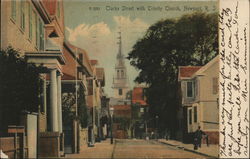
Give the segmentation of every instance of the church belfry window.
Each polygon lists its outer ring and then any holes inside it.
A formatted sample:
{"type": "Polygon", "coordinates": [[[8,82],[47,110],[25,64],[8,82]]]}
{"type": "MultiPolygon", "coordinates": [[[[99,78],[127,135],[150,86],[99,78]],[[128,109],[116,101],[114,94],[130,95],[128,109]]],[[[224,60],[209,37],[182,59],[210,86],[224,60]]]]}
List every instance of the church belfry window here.
{"type": "Polygon", "coordinates": [[[121,70],[121,75],[122,79],[124,76],[124,72],[125,71],[121,70]]]}
{"type": "Polygon", "coordinates": [[[119,89],[119,95],[122,95],[122,89],[119,89]]]}

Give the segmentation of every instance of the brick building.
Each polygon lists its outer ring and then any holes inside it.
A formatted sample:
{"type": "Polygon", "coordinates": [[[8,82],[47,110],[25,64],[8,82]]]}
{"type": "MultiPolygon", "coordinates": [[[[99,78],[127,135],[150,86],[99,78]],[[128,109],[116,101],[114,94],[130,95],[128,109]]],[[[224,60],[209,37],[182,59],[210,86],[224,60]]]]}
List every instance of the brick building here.
{"type": "Polygon", "coordinates": [[[137,84],[133,89],[132,92],[132,131],[133,137],[138,138],[143,138],[146,134],[148,132],[146,132],[148,128],[147,127],[149,123],[148,122],[148,110],[149,108],[147,102],[146,104],[146,99],[145,92],[147,88],[146,86],[140,85],[137,84]]]}

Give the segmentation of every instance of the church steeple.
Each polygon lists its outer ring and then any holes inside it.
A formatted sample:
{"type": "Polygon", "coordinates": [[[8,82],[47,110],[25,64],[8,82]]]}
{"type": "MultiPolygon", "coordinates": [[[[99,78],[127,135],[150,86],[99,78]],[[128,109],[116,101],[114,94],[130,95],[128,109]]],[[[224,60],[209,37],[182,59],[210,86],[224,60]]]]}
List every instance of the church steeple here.
{"type": "Polygon", "coordinates": [[[118,44],[118,52],[116,58],[117,62],[116,60],[115,71],[115,75],[113,79],[113,87],[112,87],[114,91],[114,97],[117,98],[121,99],[125,99],[129,88],[128,83],[127,70],[126,72],[125,60],[124,56],[122,52],[122,34],[120,30],[118,33],[119,34],[118,37],[119,40],[117,44],[118,44]]]}
{"type": "Polygon", "coordinates": [[[119,40],[117,44],[119,44],[119,48],[117,56],[117,60],[125,58],[124,57],[122,53],[122,42],[121,31],[119,31],[118,34],[119,34],[118,38],[119,40]]]}

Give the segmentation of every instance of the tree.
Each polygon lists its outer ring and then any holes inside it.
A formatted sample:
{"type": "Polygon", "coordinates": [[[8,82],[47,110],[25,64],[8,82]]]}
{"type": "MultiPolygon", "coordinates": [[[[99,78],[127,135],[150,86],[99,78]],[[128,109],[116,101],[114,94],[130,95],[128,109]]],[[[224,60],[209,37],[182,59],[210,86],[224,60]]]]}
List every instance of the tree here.
{"type": "Polygon", "coordinates": [[[146,92],[147,102],[150,106],[149,112],[152,117],[159,116],[159,123],[157,124],[160,130],[169,129],[174,133],[177,124],[173,121],[176,121],[176,110],[178,103],[177,95],[178,95],[178,66],[195,65],[204,65],[214,57],[216,56],[218,51],[217,18],[217,13],[207,14],[200,12],[196,12],[196,13],[184,15],[178,19],[170,19],[162,20],[150,26],[143,38],[138,40],[129,54],[128,59],[130,60],[130,64],[139,70],[139,74],[136,78],[135,81],[139,83],[146,83],[150,86],[146,92]]]}
{"type": "MultiPolygon", "coordinates": [[[[82,128],[86,128],[88,125],[88,112],[85,98],[84,89],[80,86],[78,91],[77,94],[78,98],[77,99],[77,115],[75,110],[74,107],[76,104],[76,92],[73,92],[72,89],[68,89],[72,91],[64,92],[62,95],[62,109],[63,117],[62,115],[63,124],[66,125],[71,125],[73,120],[78,120],[80,123],[82,128]]],[[[70,87],[74,87],[76,85],[74,85],[70,87]]]]}
{"type": "Polygon", "coordinates": [[[62,117],[63,123],[64,125],[68,125],[72,124],[72,120],[76,119],[76,113],[73,109],[74,104],[75,106],[76,100],[75,93],[71,93],[67,92],[68,93],[63,93],[62,96],[62,117]]]}
{"type": "Polygon", "coordinates": [[[84,90],[81,86],[80,89],[80,91],[78,91],[82,93],[79,93],[78,102],[79,102],[78,109],[78,118],[80,122],[82,128],[87,128],[88,124],[88,120],[89,116],[87,107],[86,102],[84,90]]]}
{"type": "Polygon", "coordinates": [[[39,73],[43,67],[38,67],[33,64],[28,64],[22,56],[21,58],[19,52],[10,47],[5,50],[0,50],[0,65],[1,63],[0,72],[0,121],[1,129],[6,130],[8,125],[18,125],[20,120],[20,116],[24,111],[31,112],[38,112],[38,107],[40,103],[39,96],[41,93],[42,87],[42,82],[40,78],[39,73]]]}

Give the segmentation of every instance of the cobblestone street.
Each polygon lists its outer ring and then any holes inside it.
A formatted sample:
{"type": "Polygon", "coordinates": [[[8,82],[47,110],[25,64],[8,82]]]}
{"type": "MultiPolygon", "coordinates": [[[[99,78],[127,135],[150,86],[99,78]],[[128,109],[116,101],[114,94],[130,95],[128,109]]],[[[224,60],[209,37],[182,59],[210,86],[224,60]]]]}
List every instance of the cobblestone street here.
{"type": "Polygon", "coordinates": [[[66,155],[66,158],[208,158],[194,153],[181,150],[173,146],[170,146],[162,144],[156,141],[150,140],[149,141],[143,140],[124,139],[116,140],[115,144],[111,145],[108,139],[100,143],[96,143],[94,147],[87,147],[82,150],[79,154],[66,155]]]}

